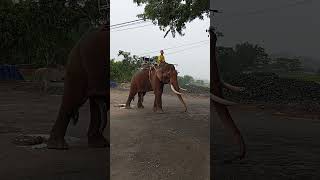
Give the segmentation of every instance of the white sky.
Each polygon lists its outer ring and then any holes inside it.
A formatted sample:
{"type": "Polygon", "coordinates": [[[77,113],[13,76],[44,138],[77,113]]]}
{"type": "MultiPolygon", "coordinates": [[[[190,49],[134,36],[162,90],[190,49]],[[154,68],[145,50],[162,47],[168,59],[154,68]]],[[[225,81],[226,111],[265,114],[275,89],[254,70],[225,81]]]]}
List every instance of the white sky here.
{"type": "MultiPolygon", "coordinates": [[[[183,47],[165,50],[165,57],[167,62],[179,65],[177,67],[180,76],[185,75],[190,75],[198,79],[203,79],[210,80],[209,53],[209,46],[210,46],[208,34],[206,30],[209,26],[209,17],[204,20],[199,20],[197,19],[192,22],[187,24],[187,28],[184,30],[185,36],[181,36],[177,34],[175,38],[173,38],[170,32],[167,37],[163,38],[165,32],[161,31],[158,26],[152,25],[134,29],[119,31],[118,30],[136,27],[146,25],[151,23],[145,23],[137,25],[129,26],[118,29],[111,30],[110,48],[111,58],[120,59],[117,55],[119,50],[131,52],[132,55],[138,55],[153,51],[158,51],[149,55],[159,55],[159,50],[184,45],[189,45],[183,47]]],[[[110,0],[110,15],[111,25],[121,23],[138,19],[137,15],[143,12],[143,7],[139,7],[133,3],[133,0],[110,0]]]]}

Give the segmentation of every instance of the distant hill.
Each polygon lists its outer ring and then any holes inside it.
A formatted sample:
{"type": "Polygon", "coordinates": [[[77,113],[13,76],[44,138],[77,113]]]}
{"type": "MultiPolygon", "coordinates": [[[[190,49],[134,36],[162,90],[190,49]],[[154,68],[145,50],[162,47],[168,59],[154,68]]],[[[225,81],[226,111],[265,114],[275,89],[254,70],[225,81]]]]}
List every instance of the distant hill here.
{"type": "Polygon", "coordinates": [[[320,59],[315,58],[306,56],[299,56],[288,53],[283,52],[279,53],[275,53],[269,56],[272,58],[284,57],[287,58],[296,58],[300,59],[303,67],[303,70],[306,72],[315,72],[320,69],[320,59]]]}

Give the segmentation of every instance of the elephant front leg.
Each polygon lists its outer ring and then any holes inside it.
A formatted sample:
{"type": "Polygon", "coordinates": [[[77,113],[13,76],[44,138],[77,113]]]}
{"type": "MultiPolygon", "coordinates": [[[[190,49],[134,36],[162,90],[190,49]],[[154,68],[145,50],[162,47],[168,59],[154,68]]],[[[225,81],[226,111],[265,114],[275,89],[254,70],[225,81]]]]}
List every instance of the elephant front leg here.
{"type": "Polygon", "coordinates": [[[156,91],[155,94],[154,109],[153,107],[154,112],[158,112],[157,111],[163,112],[162,105],[162,92],[160,91],[156,91]]]}
{"type": "Polygon", "coordinates": [[[74,120],[74,124],[76,124],[77,120],[78,113],[79,107],[80,107],[86,102],[87,98],[85,93],[85,89],[83,84],[72,84],[68,81],[65,85],[64,93],[61,106],[60,107],[57,119],[51,131],[50,136],[47,143],[47,147],[50,149],[68,149],[68,145],[65,140],[64,138],[69,124],[72,117],[74,120]],[[78,89],[74,87],[79,87],[78,89]]]}
{"type": "Polygon", "coordinates": [[[51,131],[50,136],[47,143],[47,147],[50,149],[59,149],[63,150],[64,149],[68,149],[69,147],[64,138],[66,133],[67,128],[71,118],[71,114],[70,116],[65,110],[63,106],[61,106],[59,112],[58,117],[51,131]]]}
{"type": "Polygon", "coordinates": [[[91,97],[90,100],[90,110],[91,118],[88,133],[88,143],[89,147],[101,148],[106,147],[110,144],[109,143],[103,135],[103,131],[104,129],[107,125],[107,103],[103,97],[91,97]]]}

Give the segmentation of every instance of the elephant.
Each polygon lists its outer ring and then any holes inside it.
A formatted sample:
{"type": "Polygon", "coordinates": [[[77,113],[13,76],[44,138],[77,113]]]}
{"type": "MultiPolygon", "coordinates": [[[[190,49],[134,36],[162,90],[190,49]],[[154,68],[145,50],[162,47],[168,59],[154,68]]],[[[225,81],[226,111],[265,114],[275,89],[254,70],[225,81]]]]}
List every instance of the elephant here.
{"type": "Polygon", "coordinates": [[[79,109],[89,98],[90,104],[90,123],[87,135],[89,147],[104,148],[109,146],[109,141],[103,136],[103,132],[108,122],[110,105],[109,88],[109,65],[108,60],[110,55],[109,51],[110,47],[109,41],[110,37],[109,28],[105,25],[103,25],[97,29],[84,34],[78,42],[74,46],[69,54],[66,69],[64,84],[64,92],[62,98],[62,102],[60,106],[57,118],[51,130],[47,145],[48,149],[56,149],[60,150],[69,148],[69,146],[64,139],[68,125],[71,119],[73,119],[74,126],[77,122],[79,117],[79,109]]]}
{"type": "Polygon", "coordinates": [[[180,89],[177,79],[177,75],[178,73],[175,68],[173,64],[166,63],[162,63],[157,66],[151,66],[147,68],[144,68],[134,74],[131,80],[130,92],[125,106],[126,108],[130,108],[130,104],[132,100],[134,100],[135,95],[138,94],[138,105],[137,103],[138,108],[144,108],[143,104],[143,98],[148,91],[154,91],[155,97],[153,109],[154,112],[160,111],[163,112],[162,105],[162,98],[163,88],[165,84],[170,84],[171,89],[178,97],[181,102],[184,106],[186,113],[187,107],[181,95],[180,89]]]}
{"type": "Polygon", "coordinates": [[[210,59],[212,59],[211,68],[211,75],[210,80],[211,78],[210,87],[211,91],[210,94],[210,98],[212,101],[213,105],[214,105],[218,115],[222,121],[223,125],[227,128],[230,129],[237,144],[239,144],[240,148],[240,154],[233,158],[224,162],[226,162],[230,163],[235,160],[240,159],[240,160],[244,158],[246,154],[246,146],[242,135],[240,131],[234,122],[227,107],[227,106],[236,105],[237,103],[227,100],[223,98],[222,89],[223,88],[229,89],[230,90],[236,92],[244,91],[246,89],[243,87],[237,87],[232,85],[225,82],[220,78],[217,61],[216,52],[216,45],[217,37],[215,33],[213,28],[211,27],[209,31],[210,33],[211,48],[210,49],[210,59]]]}

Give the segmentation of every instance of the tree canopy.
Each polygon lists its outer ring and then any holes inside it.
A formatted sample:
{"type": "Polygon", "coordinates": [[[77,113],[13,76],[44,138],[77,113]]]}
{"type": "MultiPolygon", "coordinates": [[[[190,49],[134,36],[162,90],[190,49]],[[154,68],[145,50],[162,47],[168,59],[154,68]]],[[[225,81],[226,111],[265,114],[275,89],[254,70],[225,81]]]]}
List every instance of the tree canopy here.
{"type": "Polygon", "coordinates": [[[84,32],[88,30],[89,27],[95,27],[103,22],[104,14],[100,14],[98,8],[97,0],[63,0],[59,1],[43,0],[33,0],[15,1],[15,3],[11,0],[2,0],[0,3],[0,55],[0,63],[17,64],[23,63],[28,64],[35,64],[39,66],[42,66],[54,63],[64,64],[65,61],[70,50],[74,44],[84,32]]]}
{"type": "Polygon", "coordinates": [[[139,5],[145,5],[144,13],[138,15],[138,17],[146,19],[152,20],[153,23],[158,25],[161,30],[166,31],[165,37],[170,31],[174,37],[177,31],[180,35],[184,35],[182,30],[186,28],[186,23],[190,22],[197,18],[204,19],[204,17],[209,15],[209,0],[165,0],[161,1],[153,0],[135,0],[133,1],[139,5]]]}

